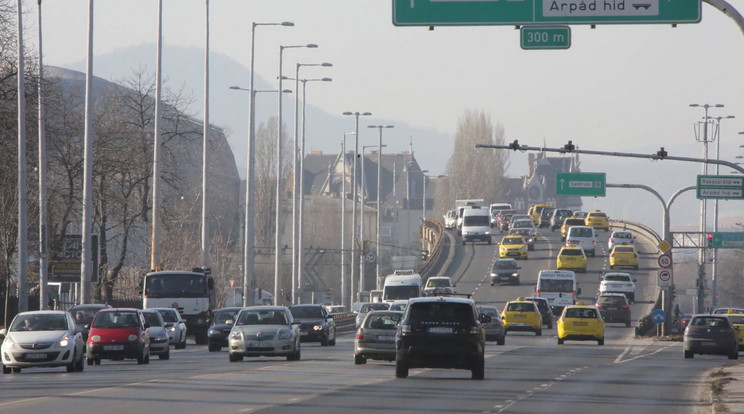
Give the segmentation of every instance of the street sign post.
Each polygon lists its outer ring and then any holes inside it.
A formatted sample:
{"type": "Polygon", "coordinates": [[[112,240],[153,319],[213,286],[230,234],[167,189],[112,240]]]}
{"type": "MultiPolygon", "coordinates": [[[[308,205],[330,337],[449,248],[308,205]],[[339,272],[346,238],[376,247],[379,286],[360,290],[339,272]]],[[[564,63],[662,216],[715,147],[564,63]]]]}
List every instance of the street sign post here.
{"type": "Polygon", "coordinates": [[[520,47],[525,50],[546,49],[568,49],[571,44],[571,31],[569,26],[523,26],[520,30],[520,47]]]}
{"type": "Polygon", "coordinates": [[[663,254],[659,256],[658,260],[658,264],[660,267],[665,269],[671,267],[672,263],[672,259],[671,255],[663,254]]]}
{"type": "Polygon", "coordinates": [[[672,286],[672,273],[670,269],[660,269],[658,272],[657,285],[660,287],[668,287],[672,286]]]}
{"type": "Polygon", "coordinates": [[[451,25],[458,26],[491,25],[564,24],[669,24],[698,23],[701,19],[701,0],[513,0],[509,1],[489,0],[393,0],[393,24],[397,26],[420,26],[451,25]]]}
{"type": "Polygon", "coordinates": [[[663,323],[666,319],[666,314],[664,310],[658,309],[654,309],[651,314],[652,318],[652,321],[657,324],[659,324],[663,323]]]}
{"type": "Polygon", "coordinates": [[[710,247],[717,248],[744,248],[744,232],[714,232],[712,238],[710,247]]]}
{"type": "Polygon", "coordinates": [[[588,196],[600,197],[604,197],[606,193],[606,173],[557,173],[556,184],[556,195],[563,195],[588,196]]]}
{"type": "Polygon", "coordinates": [[[738,176],[699,175],[697,177],[697,199],[744,199],[744,177],[738,176]]]}

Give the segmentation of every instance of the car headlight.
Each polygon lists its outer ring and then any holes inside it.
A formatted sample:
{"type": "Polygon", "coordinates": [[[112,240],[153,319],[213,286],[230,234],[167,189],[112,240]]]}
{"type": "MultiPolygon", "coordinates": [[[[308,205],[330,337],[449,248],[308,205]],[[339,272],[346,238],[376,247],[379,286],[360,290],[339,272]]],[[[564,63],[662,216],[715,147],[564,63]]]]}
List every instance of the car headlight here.
{"type": "Polygon", "coordinates": [[[7,336],[2,343],[2,345],[6,345],[9,347],[13,347],[15,344],[15,342],[8,336],[7,336]]]}
{"type": "Polygon", "coordinates": [[[511,276],[513,277],[517,277],[520,275],[517,273],[512,273],[511,276]]]}
{"type": "Polygon", "coordinates": [[[242,333],[238,331],[235,331],[230,333],[230,339],[233,340],[241,340],[242,338],[242,333]]]}
{"type": "Polygon", "coordinates": [[[176,330],[176,327],[174,326],[172,326],[168,328],[168,331],[173,332],[177,331],[176,330]]]}
{"type": "Polygon", "coordinates": [[[491,234],[490,231],[485,231],[485,235],[490,235],[491,234]]]}
{"type": "Polygon", "coordinates": [[[128,338],[129,341],[132,342],[136,341],[138,338],[138,336],[136,335],[129,335],[128,338]]]}
{"type": "Polygon", "coordinates": [[[69,338],[66,334],[59,342],[59,346],[62,347],[67,347],[69,344],[69,338]]]}
{"type": "Polygon", "coordinates": [[[162,333],[158,335],[157,340],[160,341],[167,341],[168,339],[168,335],[164,332],[160,332],[162,333]]]}
{"type": "Polygon", "coordinates": [[[278,337],[280,338],[278,339],[285,340],[290,339],[294,336],[294,332],[290,329],[284,329],[280,331],[279,332],[278,337]]]}
{"type": "Polygon", "coordinates": [[[99,335],[94,335],[90,337],[90,341],[93,342],[99,342],[101,338],[100,337],[99,335]]]}
{"type": "Polygon", "coordinates": [[[208,331],[208,335],[218,335],[220,332],[219,331],[214,329],[211,329],[208,331]]]}
{"type": "Polygon", "coordinates": [[[502,245],[503,246],[500,246],[499,250],[502,251],[508,250],[507,249],[506,247],[502,245]]]}
{"type": "Polygon", "coordinates": [[[319,324],[317,324],[313,326],[313,330],[317,331],[321,331],[323,330],[323,326],[319,324]]]}

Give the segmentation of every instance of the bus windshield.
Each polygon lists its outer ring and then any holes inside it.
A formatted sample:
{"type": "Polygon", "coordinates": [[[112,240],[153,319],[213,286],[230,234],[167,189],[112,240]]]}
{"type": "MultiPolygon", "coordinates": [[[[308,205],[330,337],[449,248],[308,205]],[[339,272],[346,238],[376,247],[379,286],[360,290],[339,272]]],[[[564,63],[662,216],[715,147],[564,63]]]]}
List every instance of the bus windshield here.
{"type": "Polygon", "coordinates": [[[384,289],[384,295],[383,300],[389,300],[408,299],[420,296],[419,287],[416,285],[406,285],[402,286],[386,286],[384,289]]]}
{"type": "Polygon", "coordinates": [[[147,276],[145,280],[145,296],[153,298],[174,297],[204,297],[208,296],[206,279],[208,278],[204,275],[182,274],[156,274],[147,276]]]}

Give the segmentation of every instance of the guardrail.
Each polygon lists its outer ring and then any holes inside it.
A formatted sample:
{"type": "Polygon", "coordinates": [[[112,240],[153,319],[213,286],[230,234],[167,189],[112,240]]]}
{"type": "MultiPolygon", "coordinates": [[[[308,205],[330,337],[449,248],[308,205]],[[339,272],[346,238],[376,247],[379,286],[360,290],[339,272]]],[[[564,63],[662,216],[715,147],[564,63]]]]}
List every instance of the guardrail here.
{"type": "Polygon", "coordinates": [[[657,245],[662,242],[662,238],[654,230],[647,226],[640,223],[624,220],[614,220],[614,219],[609,221],[612,228],[613,227],[627,229],[635,231],[635,233],[643,235],[650,240],[655,241],[657,245]]]}
{"type": "Polygon", "coordinates": [[[416,272],[424,278],[431,276],[430,272],[437,270],[440,266],[443,257],[442,256],[443,236],[444,230],[442,225],[439,221],[431,219],[426,219],[422,225],[422,238],[426,234],[435,237],[435,240],[433,246],[430,250],[427,260],[418,267],[416,272]]]}

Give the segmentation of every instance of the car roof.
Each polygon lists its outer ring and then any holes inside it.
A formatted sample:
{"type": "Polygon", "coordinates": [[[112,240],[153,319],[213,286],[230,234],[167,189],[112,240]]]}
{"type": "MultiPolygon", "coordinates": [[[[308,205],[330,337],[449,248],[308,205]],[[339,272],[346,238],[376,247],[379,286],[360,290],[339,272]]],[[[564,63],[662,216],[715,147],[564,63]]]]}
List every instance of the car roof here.
{"type": "Polygon", "coordinates": [[[542,301],[547,302],[547,299],[542,297],[525,297],[525,300],[536,301],[542,301]]]}
{"type": "Polygon", "coordinates": [[[472,299],[452,297],[417,297],[409,299],[409,304],[421,303],[430,302],[445,302],[458,303],[469,304],[474,305],[475,303],[472,299]]]}
{"type": "Polygon", "coordinates": [[[325,307],[325,305],[319,304],[294,304],[289,306],[290,308],[307,307],[325,307]]]}
{"type": "Polygon", "coordinates": [[[573,305],[569,305],[564,308],[565,309],[572,309],[576,308],[583,309],[597,309],[597,307],[593,305],[584,304],[578,305],[580,304],[575,304],[573,305]]]}
{"type": "Polygon", "coordinates": [[[104,309],[111,308],[111,306],[107,304],[80,304],[74,306],[69,309],[70,311],[74,310],[87,309],[104,309]]]}
{"type": "Polygon", "coordinates": [[[106,309],[102,309],[98,312],[134,312],[141,311],[140,309],[132,308],[104,308],[106,309]]]}
{"type": "Polygon", "coordinates": [[[242,307],[224,307],[226,308],[222,308],[214,310],[213,313],[215,313],[223,311],[229,311],[240,310],[244,308],[242,307]]]}
{"type": "Polygon", "coordinates": [[[60,310],[37,310],[33,311],[28,311],[19,313],[18,315],[30,315],[49,314],[66,314],[67,312],[68,311],[60,310]]]}
{"type": "Polygon", "coordinates": [[[242,308],[241,310],[264,310],[268,311],[283,310],[287,310],[287,308],[283,306],[267,306],[261,305],[259,306],[251,306],[242,308]]]}

